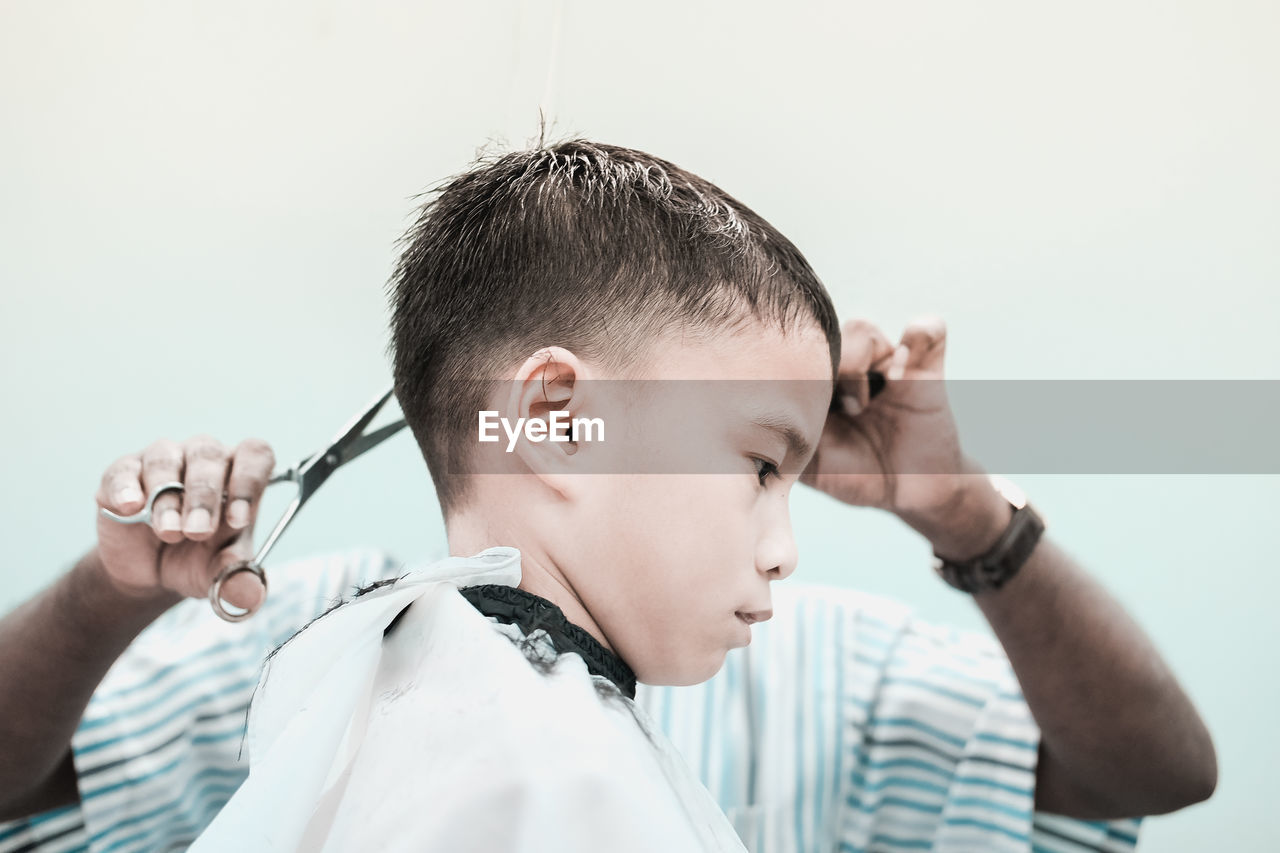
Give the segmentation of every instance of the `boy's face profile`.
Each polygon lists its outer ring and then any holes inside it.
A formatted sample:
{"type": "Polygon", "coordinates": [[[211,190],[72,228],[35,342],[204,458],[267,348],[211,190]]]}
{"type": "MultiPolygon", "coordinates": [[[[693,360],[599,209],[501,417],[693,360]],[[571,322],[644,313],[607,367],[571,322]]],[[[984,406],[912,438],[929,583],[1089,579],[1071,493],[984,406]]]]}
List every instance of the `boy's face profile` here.
{"type": "Polygon", "coordinates": [[[579,380],[606,378],[563,349],[550,386],[539,370],[548,360],[531,358],[517,375],[517,387],[531,390],[528,398],[514,391],[509,412],[546,417],[530,400],[542,394],[574,417],[601,417],[606,426],[605,442],[568,445],[520,440],[503,462],[506,473],[532,476],[485,477],[483,529],[500,544],[520,548],[525,573],[551,568],[558,585],[580,601],[604,640],[646,683],[683,685],[706,681],[722,666],[727,650],[749,642],[748,614],[767,619],[771,608],[770,582],[790,576],[798,560],[789,511],[789,495],[821,437],[833,390],[829,342],[817,324],[794,321],[786,332],[754,318],[742,328],[707,340],[677,337],[657,346],[634,388],[625,380],[595,385],[579,380]],[[595,393],[605,385],[622,390],[617,394],[595,393]]]}

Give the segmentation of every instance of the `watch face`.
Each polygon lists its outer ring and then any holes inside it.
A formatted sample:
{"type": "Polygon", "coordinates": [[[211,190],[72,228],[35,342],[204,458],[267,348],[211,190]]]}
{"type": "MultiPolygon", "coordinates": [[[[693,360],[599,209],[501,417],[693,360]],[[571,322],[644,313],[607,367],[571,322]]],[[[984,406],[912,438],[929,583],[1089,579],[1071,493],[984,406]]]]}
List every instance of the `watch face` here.
{"type": "Polygon", "coordinates": [[[996,489],[1003,496],[1017,509],[1023,508],[1027,502],[1026,494],[1018,486],[1007,479],[998,475],[991,474],[988,479],[996,489]]]}

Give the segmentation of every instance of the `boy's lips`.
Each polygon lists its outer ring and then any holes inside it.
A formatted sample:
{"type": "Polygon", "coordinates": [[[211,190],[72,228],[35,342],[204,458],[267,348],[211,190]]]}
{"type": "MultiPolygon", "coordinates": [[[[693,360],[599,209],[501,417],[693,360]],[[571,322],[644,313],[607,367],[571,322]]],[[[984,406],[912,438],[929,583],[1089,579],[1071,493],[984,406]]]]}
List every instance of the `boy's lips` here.
{"type": "Polygon", "coordinates": [[[737,611],[736,615],[748,625],[758,622],[766,621],[772,617],[773,613],[772,609],[762,609],[764,610],[746,611],[737,611]]]}

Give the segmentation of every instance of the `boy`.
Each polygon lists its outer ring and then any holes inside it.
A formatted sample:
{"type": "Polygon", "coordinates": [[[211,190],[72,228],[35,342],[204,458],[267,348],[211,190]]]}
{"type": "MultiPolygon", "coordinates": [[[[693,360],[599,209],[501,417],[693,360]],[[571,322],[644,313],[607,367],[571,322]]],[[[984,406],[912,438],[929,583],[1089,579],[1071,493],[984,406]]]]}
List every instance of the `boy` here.
{"type": "Polygon", "coordinates": [[[712,799],[633,700],[636,683],[688,685],[714,676],[729,649],[750,643],[750,625],[771,616],[769,583],[792,574],[797,558],[787,507],[789,491],[817,447],[830,407],[840,358],[837,315],[824,288],[795,247],[762,219],[711,184],[665,161],[623,148],[575,141],[502,157],[454,180],[423,210],[392,281],[396,394],[429,465],[446,520],[450,553],[456,555],[361,596],[298,633],[269,664],[249,719],[250,778],[192,849],[654,850],[743,849],[712,799]],[[478,442],[479,412],[499,412],[508,423],[547,418],[551,410],[604,424],[604,440],[478,442]],[[661,454],[668,477],[645,477],[649,454],[661,454]]]}

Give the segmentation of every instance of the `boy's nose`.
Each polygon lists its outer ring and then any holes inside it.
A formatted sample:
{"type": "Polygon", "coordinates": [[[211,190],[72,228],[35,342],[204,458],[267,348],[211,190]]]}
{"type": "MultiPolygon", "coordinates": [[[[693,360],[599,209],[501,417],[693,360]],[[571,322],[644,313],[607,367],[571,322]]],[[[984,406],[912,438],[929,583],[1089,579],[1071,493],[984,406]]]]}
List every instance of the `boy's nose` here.
{"type": "MultiPolygon", "coordinates": [[[[773,581],[786,579],[794,572],[798,559],[795,544],[793,539],[789,534],[784,537],[775,538],[771,547],[765,546],[765,552],[761,556],[772,557],[773,562],[772,566],[764,570],[767,579],[773,581]]],[[[762,561],[764,566],[770,564],[766,561],[762,561]]]]}
{"type": "Polygon", "coordinates": [[[780,510],[762,522],[764,526],[757,544],[757,569],[771,581],[785,579],[794,572],[798,559],[797,548],[789,515],[789,506],[783,501],[780,510]]]}
{"type": "Polygon", "coordinates": [[[782,580],[788,577],[795,571],[795,560],[790,560],[779,564],[768,570],[767,574],[770,580],[782,580]]]}

